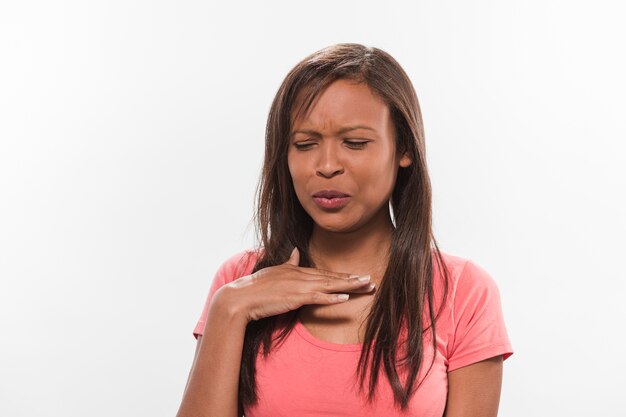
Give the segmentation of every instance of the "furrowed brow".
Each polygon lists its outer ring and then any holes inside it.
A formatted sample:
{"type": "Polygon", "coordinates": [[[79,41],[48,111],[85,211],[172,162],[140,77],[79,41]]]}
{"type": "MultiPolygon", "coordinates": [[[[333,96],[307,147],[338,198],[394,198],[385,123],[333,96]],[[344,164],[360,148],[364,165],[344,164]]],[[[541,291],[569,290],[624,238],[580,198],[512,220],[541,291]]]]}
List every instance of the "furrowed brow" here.
{"type": "MultiPolygon", "coordinates": [[[[349,131],[360,129],[369,130],[375,132],[376,132],[376,130],[368,126],[362,125],[356,125],[352,126],[348,126],[337,130],[337,134],[341,134],[345,133],[349,131]]],[[[300,129],[293,132],[292,132],[291,136],[293,136],[298,133],[302,133],[311,134],[316,136],[320,136],[319,132],[309,129],[300,129]]]]}
{"type": "Polygon", "coordinates": [[[348,131],[360,129],[370,130],[374,132],[376,132],[376,130],[368,126],[362,125],[357,125],[353,126],[345,127],[341,129],[339,129],[337,133],[344,133],[348,131]]]}

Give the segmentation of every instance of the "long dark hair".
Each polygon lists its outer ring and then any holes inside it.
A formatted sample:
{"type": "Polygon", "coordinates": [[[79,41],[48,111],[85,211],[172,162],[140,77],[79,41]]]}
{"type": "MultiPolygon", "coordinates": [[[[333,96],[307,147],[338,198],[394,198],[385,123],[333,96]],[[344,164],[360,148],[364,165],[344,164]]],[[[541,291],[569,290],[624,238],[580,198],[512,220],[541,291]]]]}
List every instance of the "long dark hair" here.
{"type": "MultiPolygon", "coordinates": [[[[380,49],[353,43],[340,43],[320,50],[306,57],[287,74],[272,103],[267,122],[264,162],[257,190],[255,217],[258,243],[263,247],[257,249],[258,258],[252,272],[286,262],[295,246],[300,251],[300,266],[314,266],[309,256],[308,247],[314,221],[303,208],[296,195],[288,167],[287,156],[293,108],[297,98],[300,110],[306,111],[322,90],[336,80],[345,79],[364,83],[388,105],[395,129],[396,149],[403,153],[407,152],[413,162],[407,167],[399,170],[390,201],[395,224],[387,267],[368,316],[362,350],[358,365],[359,387],[363,389],[368,365],[370,369],[368,400],[372,402],[382,365],[393,391],[395,404],[405,410],[413,394],[421,384],[414,384],[424,358],[423,339],[427,331],[432,330],[433,353],[436,353],[435,323],[444,305],[448,290],[448,274],[432,232],[430,180],[427,169],[423,124],[418,100],[410,79],[395,59],[380,49]],[[436,316],[433,305],[433,252],[445,274],[443,300],[436,316]],[[404,387],[399,378],[398,365],[407,371],[407,378],[404,387]],[[424,329],[422,313],[427,305],[430,324],[424,329]],[[399,341],[403,326],[406,332],[406,340],[399,341]]],[[[257,401],[255,362],[260,348],[265,356],[270,353],[274,342],[280,343],[291,331],[297,320],[297,309],[287,313],[250,322],[246,329],[241,366],[239,389],[240,405],[254,405],[257,401]]],[[[433,355],[428,372],[435,361],[433,355]]]]}

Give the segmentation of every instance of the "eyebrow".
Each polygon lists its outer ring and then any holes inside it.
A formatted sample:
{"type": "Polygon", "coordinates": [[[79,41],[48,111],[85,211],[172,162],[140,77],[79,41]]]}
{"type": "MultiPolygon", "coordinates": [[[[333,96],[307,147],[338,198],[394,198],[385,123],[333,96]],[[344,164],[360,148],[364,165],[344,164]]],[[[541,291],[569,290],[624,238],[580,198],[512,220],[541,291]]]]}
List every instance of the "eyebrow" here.
{"type": "MultiPolygon", "coordinates": [[[[340,134],[348,132],[348,131],[360,129],[370,130],[376,133],[376,130],[368,126],[362,125],[355,125],[353,126],[348,126],[337,130],[337,133],[340,134]]],[[[309,129],[300,129],[293,132],[292,132],[291,136],[293,136],[298,133],[306,133],[310,134],[317,135],[319,136],[319,132],[309,129]]]]}

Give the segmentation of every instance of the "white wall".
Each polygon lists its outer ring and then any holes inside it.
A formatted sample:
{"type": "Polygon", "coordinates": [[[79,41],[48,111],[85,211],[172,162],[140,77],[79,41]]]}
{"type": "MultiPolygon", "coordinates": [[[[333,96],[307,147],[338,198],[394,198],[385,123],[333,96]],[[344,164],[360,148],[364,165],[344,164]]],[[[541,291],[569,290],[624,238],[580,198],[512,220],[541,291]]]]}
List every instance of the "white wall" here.
{"type": "Polygon", "coordinates": [[[278,85],[292,66],[313,51],[337,42],[357,42],[382,48],[394,56],[411,76],[422,105],[434,192],[435,232],[443,250],[473,259],[490,271],[500,287],[505,317],[515,354],[505,362],[501,416],[623,416],[623,330],[625,285],[624,260],[626,165],[624,7],[617,1],[566,1],[308,2],[306,7],[287,2],[124,1],[1,2],[0,16],[0,416],[173,416],[177,411],[196,343],[192,333],[215,269],[227,257],[253,243],[252,204],[263,151],[265,119],[278,85]]]}

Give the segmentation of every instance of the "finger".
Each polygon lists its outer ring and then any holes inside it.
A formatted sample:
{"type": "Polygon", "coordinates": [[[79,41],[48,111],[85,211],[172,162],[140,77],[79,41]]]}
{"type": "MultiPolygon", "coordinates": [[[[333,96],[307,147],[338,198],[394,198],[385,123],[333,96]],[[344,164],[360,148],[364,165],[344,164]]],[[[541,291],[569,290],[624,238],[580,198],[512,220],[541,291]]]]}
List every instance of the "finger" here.
{"type": "Polygon", "coordinates": [[[295,271],[300,273],[298,278],[306,280],[321,280],[330,279],[344,281],[346,280],[360,277],[360,275],[354,274],[338,274],[341,276],[337,276],[337,274],[326,274],[322,273],[322,274],[314,272],[307,271],[303,271],[299,268],[295,271]]]}
{"type": "Polygon", "coordinates": [[[307,267],[299,267],[301,272],[313,275],[325,277],[330,277],[346,279],[347,278],[353,278],[361,275],[358,274],[354,274],[338,272],[330,271],[317,268],[307,267]]]}
{"type": "Polygon", "coordinates": [[[329,294],[321,292],[312,292],[310,293],[302,294],[301,304],[319,304],[324,305],[341,303],[347,301],[349,298],[349,294],[341,293],[343,294],[329,294]]]}
{"type": "Polygon", "coordinates": [[[299,264],[299,252],[297,247],[294,247],[290,256],[286,263],[286,264],[290,264],[296,266],[300,265],[299,264]]]}
{"type": "Polygon", "coordinates": [[[376,288],[376,284],[374,283],[369,283],[368,285],[351,290],[350,289],[350,293],[364,294],[373,292],[376,288]]]}
{"type": "Polygon", "coordinates": [[[331,277],[322,277],[319,279],[310,281],[313,287],[318,291],[332,293],[330,292],[350,291],[369,286],[370,282],[370,275],[365,275],[367,276],[344,279],[331,277]]]}

